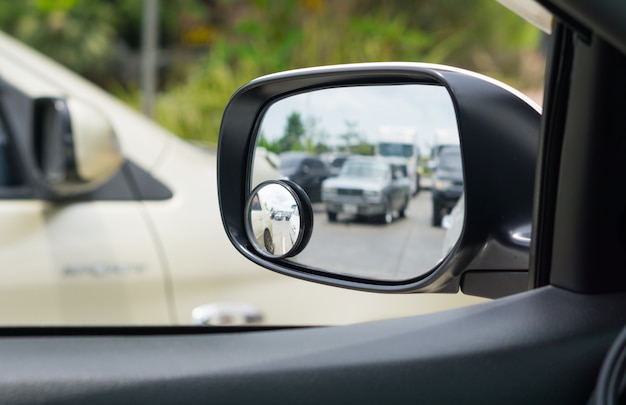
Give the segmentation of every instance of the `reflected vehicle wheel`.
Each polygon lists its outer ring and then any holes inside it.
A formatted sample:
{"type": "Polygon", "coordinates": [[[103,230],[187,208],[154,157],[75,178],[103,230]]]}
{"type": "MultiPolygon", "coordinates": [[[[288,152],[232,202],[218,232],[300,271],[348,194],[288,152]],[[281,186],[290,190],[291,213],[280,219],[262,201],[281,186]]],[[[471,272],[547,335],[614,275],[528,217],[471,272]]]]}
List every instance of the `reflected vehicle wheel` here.
{"type": "Polygon", "coordinates": [[[385,213],[380,215],[379,221],[383,224],[390,224],[393,220],[393,212],[391,209],[391,204],[388,200],[385,206],[385,213]]]}
{"type": "Polygon", "coordinates": [[[403,205],[399,210],[399,217],[401,218],[405,218],[406,216],[406,210],[408,206],[409,200],[409,199],[407,196],[403,205]]]}
{"type": "Polygon", "coordinates": [[[442,220],[441,209],[438,205],[433,203],[433,211],[431,225],[434,227],[440,227],[441,225],[442,220]]]}
{"type": "Polygon", "coordinates": [[[387,212],[384,216],[383,218],[383,222],[386,224],[389,224],[393,222],[393,214],[391,212],[387,212]]]}
{"type": "Polygon", "coordinates": [[[336,222],[337,220],[337,213],[331,212],[327,212],[328,221],[331,222],[336,222]]]}
{"type": "Polygon", "coordinates": [[[268,253],[273,254],[274,254],[274,245],[272,236],[269,230],[265,229],[263,238],[264,244],[264,246],[268,253]]]}

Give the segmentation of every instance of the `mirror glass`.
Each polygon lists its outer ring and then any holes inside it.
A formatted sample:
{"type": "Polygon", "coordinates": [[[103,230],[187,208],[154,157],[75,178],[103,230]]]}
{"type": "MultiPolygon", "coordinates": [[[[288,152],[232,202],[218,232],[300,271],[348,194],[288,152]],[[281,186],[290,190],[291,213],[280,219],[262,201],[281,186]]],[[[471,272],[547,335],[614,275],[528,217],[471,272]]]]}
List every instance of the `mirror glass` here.
{"type": "Polygon", "coordinates": [[[288,179],[298,184],[306,191],[313,205],[315,226],[308,246],[294,259],[302,264],[332,272],[360,277],[390,281],[407,280],[427,273],[454,247],[463,225],[464,208],[455,210],[455,216],[451,214],[463,192],[463,176],[456,118],[450,95],[443,86],[421,84],[342,87],[317,90],[281,99],[269,107],[263,117],[258,135],[252,180],[256,182],[273,178],[288,179]]]}
{"type": "Polygon", "coordinates": [[[300,212],[296,200],[289,190],[280,184],[272,183],[262,185],[253,191],[247,207],[248,217],[248,234],[254,245],[261,252],[268,255],[278,257],[289,255],[297,242],[300,232],[300,212]]]}

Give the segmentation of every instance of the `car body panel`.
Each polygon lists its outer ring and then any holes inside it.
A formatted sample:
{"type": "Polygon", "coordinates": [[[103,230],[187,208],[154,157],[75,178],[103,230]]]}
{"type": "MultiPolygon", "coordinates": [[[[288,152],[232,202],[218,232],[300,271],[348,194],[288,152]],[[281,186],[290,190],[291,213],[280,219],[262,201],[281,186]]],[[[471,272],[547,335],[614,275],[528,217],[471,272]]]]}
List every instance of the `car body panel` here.
{"type": "Polygon", "coordinates": [[[58,206],[41,201],[18,201],[0,202],[0,220],[3,224],[0,242],[3,270],[0,274],[0,318],[5,325],[124,324],[149,324],[170,323],[170,316],[159,255],[156,249],[140,208],[137,204],[117,204],[113,202],[84,203],[58,206]],[[118,232],[121,226],[124,232],[118,232]]]}
{"type": "MultiPolygon", "coordinates": [[[[273,252],[273,246],[266,244],[267,240],[265,238],[266,233],[272,234],[271,239],[273,241],[273,230],[271,214],[265,205],[265,201],[257,201],[256,203],[252,203],[250,211],[250,221],[252,225],[252,230],[259,245],[263,247],[270,252],[273,252]]],[[[279,215],[277,213],[274,219],[279,215]]]]}

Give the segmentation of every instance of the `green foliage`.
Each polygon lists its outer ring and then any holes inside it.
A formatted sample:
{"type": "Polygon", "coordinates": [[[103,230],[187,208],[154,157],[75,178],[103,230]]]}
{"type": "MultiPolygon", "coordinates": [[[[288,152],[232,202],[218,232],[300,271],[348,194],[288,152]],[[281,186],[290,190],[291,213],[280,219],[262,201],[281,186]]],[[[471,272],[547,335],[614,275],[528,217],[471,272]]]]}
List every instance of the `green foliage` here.
{"type": "MultiPolygon", "coordinates": [[[[158,5],[159,42],[162,47],[166,47],[180,40],[181,29],[190,18],[194,20],[205,21],[209,19],[211,14],[209,9],[199,0],[159,0],[158,5]]],[[[143,0],[108,0],[104,3],[110,3],[115,10],[115,18],[113,22],[118,38],[122,39],[131,49],[140,50],[141,39],[143,0]]],[[[89,2],[93,8],[98,8],[103,1],[79,0],[89,2]]]]}
{"type": "MultiPolygon", "coordinates": [[[[190,21],[202,21],[214,34],[210,47],[190,66],[184,68],[175,60],[156,101],[155,120],[184,138],[216,144],[223,110],[230,96],[238,87],[258,76],[288,69],[329,64],[382,61],[412,61],[450,64],[490,75],[518,87],[540,87],[542,82],[542,58],[536,56],[541,43],[541,35],[538,30],[493,0],[398,0],[383,2],[376,0],[255,0],[251,2],[243,0],[185,0],[171,1],[161,0],[160,5],[160,35],[162,47],[179,42],[182,27],[190,21]]],[[[112,64],[115,43],[122,41],[132,49],[138,48],[141,23],[142,2],[138,0],[31,0],[9,1],[0,1],[0,28],[113,91],[131,104],[138,105],[140,98],[137,89],[116,82],[112,64]]],[[[311,123],[303,123],[306,130],[301,147],[310,150],[323,149],[324,134],[316,132],[311,123]]],[[[351,146],[360,145],[356,137],[351,146]]]]}
{"type": "MultiPolygon", "coordinates": [[[[379,61],[419,61],[450,64],[489,74],[515,85],[538,86],[541,80],[541,70],[526,82],[516,82],[514,78],[524,78],[520,71],[521,61],[527,54],[518,49],[534,51],[539,46],[541,37],[538,30],[492,0],[477,0],[470,2],[449,1],[403,1],[387,2],[346,0],[339,2],[318,0],[284,1],[257,0],[252,5],[232,0],[241,7],[219,29],[220,34],[211,52],[192,70],[193,74],[183,85],[171,90],[178,95],[174,102],[170,94],[164,94],[158,102],[161,111],[167,111],[170,116],[176,115],[183,104],[202,112],[192,119],[198,124],[196,131],[190,118],[166,118],[159,114],[157,119],[183,136],[211,143],[217,143],[218,125],[222,111],[229,97],[237,88],[253,78],[278,71],[302,67],[331,64],[379,61]],[[174,119],[178,125],[169,126],[174,119]]],[[[303,147],[308,150],[320,149],[323,142],[316,138],[319,134],[309,134],[303,147]]],[[[192,115],[191,111],[185,108],[183,114],[192,115]]]]}
{"type": "Polygon", "coordinates": [[[287,122],[283,136],[278,140],[280,149],[284,151],[301,150],[305,149],[301,142],[301,139],[305,133],[300,114],[296,112],[292,112],[287,118],[287,122]]]}
{"type": "Polygon", "coordinates": [[[92,79],[107,71],[112,57],[111,43],[115,35],[112,25],[114,10],[108,2],[92,8],[92,2],[84,0],[22,0],[0,2],[0,28],[65,65],[70,66],[76,71],[92,79]]]}
{"type": "MultiPolygon", "coordinates": [[[[131,49],[139,49],[142,18],[142,0],[17,0],[13,1],[3,0],[0,3],[0,29],[84,76],[106,87],[116,87],[115,55],[117,46],[122,43],[131,49]]],[[[199,19],[208,18],[208,10],[200,6],[201,0],[159,1],[160,42],[163,47],[177,40],[180,35],[181,16],[192,14],[199,19]]]]}
{"type": "Polygon", "coordinates": [[[209,56],[202,59],[189,74],[183,82],[160,94],[156,101],[155,120],[182,137],[188,139],[216,143],[223,111],[232,93],[246,81],[242,76],[249,77],[250,74],[245,74],[241,69],[233,69],[225,62],[222,55],[225,51],[223,45],[218,45],[209,56]]]}
{"type": "Polygon", "coordinates": [[[279,154],[286,151],[307,151],[312,152],[316,149],[309,138],[305,137],[306,131],[300,113],[294,111],[288,116],[284,131],[283,136],[273,142],[268,141],[263,135],[260,136],[259,145],[272,152],[279,154]]]}
{"type": "Polygon", "coordinates": [[[359,155],[374,155],[374,146],[371,144],[364,141],[359,141],[359,143],[351,147],[351,153],[359,155]]]}

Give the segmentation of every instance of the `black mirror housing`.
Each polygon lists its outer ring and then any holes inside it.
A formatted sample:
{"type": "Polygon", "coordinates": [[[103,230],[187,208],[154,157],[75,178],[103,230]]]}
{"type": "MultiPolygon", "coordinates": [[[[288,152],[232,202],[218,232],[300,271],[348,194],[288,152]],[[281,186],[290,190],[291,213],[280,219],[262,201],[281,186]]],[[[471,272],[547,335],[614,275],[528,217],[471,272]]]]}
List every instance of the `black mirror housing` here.
{"type": "Polygon", "coordinates": [[[223,223],[233,245],[247,258],[273,271],[311,281],[359,290],[394,293],[413,292],[456,292],[460,289],[468,294],[495,297],[526,289],[529,260],[529,247],[517,243],[512,236],[517,229],[532,222],[533,193],[541,113],[539,107],[520,93],[496,81],[472,72],[445,66],[413,63],[374,63],[323,67],[284,72],[256,79],[241,88],[233,95],[224,112],[218,147],[218,191],[223,223]],[[256,138],[263,115],[272,103],[288,96],[324,88],[371,85],[390,85],[394,84],[431,84],[445,87],[451,96],[457,118],[465,179],[465,219],[460,238],[448,255],[427,273],[413,279],[400,281],[384,281],[336,274],[290,261],[265,257],[252,247],[245,228],[245,206],[250,194],[252,164],[256,138]],[[482,279],[489,280],[488,287],[481,283],[482,279]]]}

